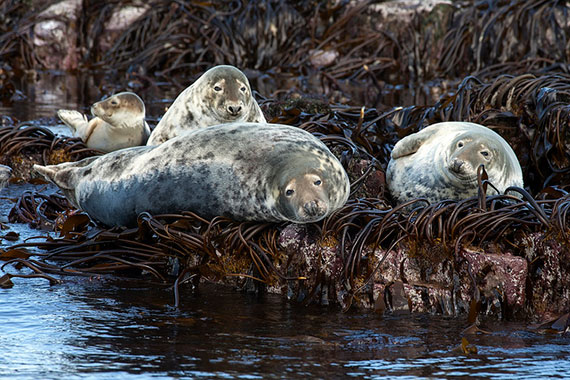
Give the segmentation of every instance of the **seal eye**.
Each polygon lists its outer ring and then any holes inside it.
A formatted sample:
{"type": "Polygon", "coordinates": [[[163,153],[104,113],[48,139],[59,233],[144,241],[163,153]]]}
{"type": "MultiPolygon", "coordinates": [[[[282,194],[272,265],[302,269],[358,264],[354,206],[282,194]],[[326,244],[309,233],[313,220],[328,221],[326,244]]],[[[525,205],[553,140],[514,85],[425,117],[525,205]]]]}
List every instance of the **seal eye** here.
{"type": "Polygon", "coordinates": [[[246,87],[244,86],[243,86],[239,89],[243,92],[247,91],[246,90],[246,87]]]}
{"type": "Polygon", "coordinates": [[[314,182],[315,187],[316,186],[320,186],[322,183],[322,181],[320,180],[318,180],[314,182]]]}
{"type": "Polygon", "coordinates": [[[119,103],[115,100],[112,100],[111,103],[112,105],[116,105],[119,103]]]}
{"type": "Polygon", "coordinates": [[[461,141],[460,140],[457,144],[458,149],[459,148],[462,148],[464,145],[465,144],[461,141]]]}
{"type": "Polygon", "coordinates": [[[286,189],[285,195],[288,197],[292,196],[294,194],[294,190],[290,189],[288,189],[287,191],[286,189]]]}
{"type": "Polygon", "coordinates": [[[217,86],[215,86],[214,89],[217,93],[218,92],[222,90],[221,87],[217,86]]]}
{"type": "Polygon", "coordinates": [[[489,152],[487,151],[481,151],[480,154],[487,159],[488,157],[489,159],[489,152]]]}

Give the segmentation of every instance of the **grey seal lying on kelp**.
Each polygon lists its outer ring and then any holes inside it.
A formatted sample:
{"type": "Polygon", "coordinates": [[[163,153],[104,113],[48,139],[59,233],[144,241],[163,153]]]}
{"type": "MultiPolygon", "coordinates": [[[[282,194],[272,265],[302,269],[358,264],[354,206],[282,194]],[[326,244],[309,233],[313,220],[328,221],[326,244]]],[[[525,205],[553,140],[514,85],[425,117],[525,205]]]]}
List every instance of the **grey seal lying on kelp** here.
{"type": "MultiPolygon", "coordinates": [[[[405,137],[394,146],[386,175],[387,186],[395,201],[402,203],[417,198],[426,198],[432,203],[448,199],[456,200],[468,198],[477,195],[477,169],[482,163],[488,175],[488,180],[502,193],[510,186],[523,187],[522,171],[518,159],[510,146],[500,135],[488,128],[478,124],[467,122],[443,122],[429,126],[418,132],[405,137]]],[[[496,193],[490,186],[487,193],[492,194],[496,193]]]]}
{"type": "Polygon", "coordinates": [[[134,225],[139,213],[146,211],[152,214],[175,213],[188,210],[207,218],[222,215],[241,221],[266,221],[273,222],[288,221],[298,223],[315,222],[324,218],[346,203],[350,189],[348,176],[338,160],[319,139],[299,128],[279,124],[247,123],[230,123],[196,130],[172,139],[160,145],[129,148],[75,162],[49,166],[34,165],[34,169],[61,188],[68,199],[95,219],[107,225],[134,225]]]}

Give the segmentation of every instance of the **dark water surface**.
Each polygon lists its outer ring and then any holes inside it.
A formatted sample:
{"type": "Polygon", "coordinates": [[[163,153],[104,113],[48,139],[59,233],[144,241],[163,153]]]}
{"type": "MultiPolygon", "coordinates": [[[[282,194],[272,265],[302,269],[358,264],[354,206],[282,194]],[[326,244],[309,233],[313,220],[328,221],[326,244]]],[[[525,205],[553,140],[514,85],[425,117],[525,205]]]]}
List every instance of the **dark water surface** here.
{"type": "Polygon", "coordinates": [[[570,338],[561,336],[546,336],[529,332],[524,325],[492,323],[488,327],[492,334],[467,337],[478,348],[478,353],[467,356],[457,351],[466,321],[426,315],[381,317],[372,313],[351,312],[343,313],[336,309],[294,305],[274,295],[255,297],[217,286],[202,286],[198,294],[183,292],[183,303],[179,311],[172,308],[171,290],[106,280],[81,278],[68,281],[64,285],[49,286],[45,281],[16,279],[14,288],[0,290],[0,378],[21,379],[94,378],[98,379],[139,378],[325,378],[345,377],[366,378],[476,377],[513,378],[562,377],[570,373],[570,338]]]}

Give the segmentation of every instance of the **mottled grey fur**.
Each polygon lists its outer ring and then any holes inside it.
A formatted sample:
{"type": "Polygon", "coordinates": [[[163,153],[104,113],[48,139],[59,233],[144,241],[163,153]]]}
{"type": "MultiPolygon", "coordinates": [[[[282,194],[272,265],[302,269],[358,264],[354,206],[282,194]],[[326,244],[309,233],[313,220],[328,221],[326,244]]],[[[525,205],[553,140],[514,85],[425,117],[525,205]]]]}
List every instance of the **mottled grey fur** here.
{"type": "Polygon", "coordinates": [[[220,65],[212,68],[206,72],[197,80],[177,97],[151,134],[146,145],[157,145],[188,131],[224,123],[237,122],[258,122],[265,123],[266,120],[259,106],[253,96],[247,77],[236,67],[227,65],[220,65]]]}
{"type": "Polygon", "coordinates": [[[4,165],[0,165],[0,190],[6,186],[8,182],[11,177],[12,169],[9,167],[4,165]]]}
{"type": "Polygon", "coordinates": [[[231,123],[200,129],[169,140],[161,145],[129,148],[76,162],[50,166],[34,165],[35,169],[61,188],[72,203],[106,225],[133,225],[139,213],[146,211],[152,214],[178,213],[187,209],[207,218],[222,215],[238,220],[310,222],[322,219],[344,204],[348,198],[350,186],[347,175],[340,163],[321,141],[302,129],[284,125],[256,123],[231,123]],[[315,182],[316,196],[307,189],[311,182],[300,185],[294,195],[305,196],[293,201],[284,195],[291,183],[300,183],[306,178],[315,182]],[[323,182],[317,184],[316,178],[323,182]]]}
{"type": "MultiPolygon", "coordinates": [[[[514,152],[507,142],[499,135],[490,129],[478,124],[466,122],[444,122],[429,126],[419,132],[405,137],[396,144],[392,152],[386,175],[388,188],[395,201],[402,203],[415,198],[426,198],[432,203],[448,199],[458,200],[477,195],[477,168],[483,163],[489,177],[489,181],[502,193],[510,186],[523,187],[522,170],[514,152]]],[[[488,194],[495,194],[494,190],[488,186],[488,194]]]]}

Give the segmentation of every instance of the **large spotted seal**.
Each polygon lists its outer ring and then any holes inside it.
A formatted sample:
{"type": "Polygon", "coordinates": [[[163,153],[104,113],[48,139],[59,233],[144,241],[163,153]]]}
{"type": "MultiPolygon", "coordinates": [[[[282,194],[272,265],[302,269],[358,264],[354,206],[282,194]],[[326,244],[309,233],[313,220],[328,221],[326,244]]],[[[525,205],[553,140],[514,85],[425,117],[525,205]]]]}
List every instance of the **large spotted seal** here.
{"type": "MultiPolygon", "coordinates": [[[[396,144],[391,154],[391,159],[388,165],[386,179],[389,191],[398,203],[421,197],[426,198],[432,203],[447,199],[462,199],[477,195],[477,168],[483,163],[490,181],[501,193],[511,186],[523,187],[522,171],[514,151],[502,137],[490,129],[478,124],[467,122],[442,122],[427,127],[419,132],[405,137],[396,144]]],[[[494,194],[494,190],[490,186],[487,193],[494,194]]]]}
{"type": "Polygon", "coordinates": [[[33,166],[36,170],[61,188],[70,201],[94,218],[107,225],[133,225],[139,213],[146,211],[152,214],[173,213],[189,210],[208,218],[221,215],[242,221],[288,221],[297,223],[316,222],[344,204],[348,198],[350,187],[347,175],[340,163],[321,141],[304,130],[286,125],[259,123],[229,123],[192,131],[156,146],[134,147],[75,162],[51,166],[33,166]]]}
{"type": "Polygon", "coordinates": [[[152,132],[146,145],[157,145],[187,131],[218,124],[234,122],[256,122],[265,123],[266,119],[254,98],[247,78],[238,68],[228,65],[218,65],[207,71],[196,81],[178,96],[152,132]]]}
{"type": "Polygon", "coordinates": [[[75,137],[80,137],[88,147],[106,152],[145,144],[150,134],[150,129],[145,120],[145,105],[139,96],[131,92],[122,92],[93,104],[91,111],[94,118],[89,121],[86,116],[76,111],[66,110],[59,110],[57,114],[61,120],[73,130],[75,137]]]}

